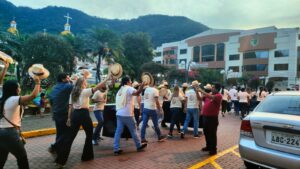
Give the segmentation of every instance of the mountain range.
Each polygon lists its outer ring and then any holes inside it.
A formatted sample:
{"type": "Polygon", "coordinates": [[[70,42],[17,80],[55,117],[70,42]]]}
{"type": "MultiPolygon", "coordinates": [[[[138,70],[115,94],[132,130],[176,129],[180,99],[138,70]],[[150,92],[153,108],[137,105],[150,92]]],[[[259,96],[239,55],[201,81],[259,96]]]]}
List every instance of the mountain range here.
{"type": "Polygon", "coordinates": [[[18,7],[11,3],[5,0],[0,0],[0,30],[5,31],[9,26],[10,21],[14,18],[16,20],[19,32],[24,33],[29,33],[42,32],[44,28],[51,33],[58,34],[63,31],[66,20],[64,16],[68,13],[72,18],[70,21],[72,33],[77,34],[84,33],[89,29],[95,27],[103,29],[109,29],[121,35],[128,32],[146,32],[151,36],[154,47],[161,45],[163,43],[181,40],[209,29],[206,25],[194,21],[188,18],[181,16],[151,15],[141,16],[135,19],[126,20],[112,19],[107,19],[88,15],[81,11],[75,9],[63,7],[51,6],[39,9],[34,9],[27,7],[18,7]]]}

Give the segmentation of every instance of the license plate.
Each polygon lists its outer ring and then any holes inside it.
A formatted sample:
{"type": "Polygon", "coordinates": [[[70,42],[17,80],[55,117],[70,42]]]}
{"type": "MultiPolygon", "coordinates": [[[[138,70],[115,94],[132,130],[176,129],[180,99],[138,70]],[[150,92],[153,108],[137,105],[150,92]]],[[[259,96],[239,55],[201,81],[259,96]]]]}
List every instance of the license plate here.
{"type": "Polygon", "coordinates": [[[270,135],[269,139],[270,143],[276,144],[283,145],[287,146],[292,147],[300,148],[300,135],[297,135],[288,133],[278,132],[271,131],[270,134],[270,135]]]}

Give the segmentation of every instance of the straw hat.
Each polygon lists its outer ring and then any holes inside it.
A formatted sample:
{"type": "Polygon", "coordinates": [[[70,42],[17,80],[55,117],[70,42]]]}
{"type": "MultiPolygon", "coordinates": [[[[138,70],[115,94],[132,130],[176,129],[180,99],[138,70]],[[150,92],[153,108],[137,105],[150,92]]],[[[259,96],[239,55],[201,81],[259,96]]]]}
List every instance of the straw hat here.
{"type": "Polygon", "coordinates": [[[188,84],[187,83],[183,83],[182,86],[183,87],[188,87],[188,84]]]}
{"type": "Polygon", "coordinates": [[[8,55],[5,53],[1,51],[0,52],[0,60],[4,60],[2,61],[7,62],[11,64],[12,62],[13,64],[13,59],[8,55]]]}
{"type": "Polygon", "coordinates": [[[142,73],[141,80],[142,78],[142,80],[145,84],[146,86],[147,84],[153,86],[154,84],[154,80],[151,74],[147,72],[146,72],[142,73]]]}
{"type": "Polygon", "coordinates": [[[200,83],[196,80],[194,80],[191,85],[192,86],[196,87],[197,85],[197,87],[202,83],[200,83]]]}
{"type": "Polygon", "coordinates": [[[212,88],[211,84],[207,83],[209,84],[205,84],[207,85],[203,87],[206,89],[207,89],[211,90],[212,88]]]}
{"type": "Polygon", "coordinates": [[[40,78],[38,79],[46,79],[49,75],[50,74],[48,70],[45,68],[44,67],[42,64],[33,64],[28,70],[29,75],[33,78],[37,76],[38,77],[40,78]]]}
{"type": "Polygon", "coordinates": [[[136,87],[140,85],[139,84],[137,81],[135,81],[132,83],[132,87],[136,87]]]}
{"type": "Polygon", "coordinates": [[[87,79],[92,77],[92,75],[89,70],[85,69],[82,69],[80,75],[85,78],[87,79]]]}
{"type": "Polygon", "coordinates": [[[117,79],[121,77],[123,72],[122,66],[118,63],[115,63],[109,66],[109,74],[110,74],[112,75],[114,79],[117,79]]]}

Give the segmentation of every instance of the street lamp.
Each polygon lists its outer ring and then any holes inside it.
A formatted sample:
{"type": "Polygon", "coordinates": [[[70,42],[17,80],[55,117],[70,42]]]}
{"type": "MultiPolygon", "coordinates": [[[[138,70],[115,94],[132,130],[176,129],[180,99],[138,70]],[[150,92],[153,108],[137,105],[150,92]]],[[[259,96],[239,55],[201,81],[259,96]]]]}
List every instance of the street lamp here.
{"type": "Polygon", "coordinates": [[[223,78],[224,86],[228,85],[227,84],[227,80],[228,74],[232,73],[234,71],[232,69],[228,69],[227,71],[224,69],[223,68],[220,72],[222,75],[223,73],[223,78]]]}

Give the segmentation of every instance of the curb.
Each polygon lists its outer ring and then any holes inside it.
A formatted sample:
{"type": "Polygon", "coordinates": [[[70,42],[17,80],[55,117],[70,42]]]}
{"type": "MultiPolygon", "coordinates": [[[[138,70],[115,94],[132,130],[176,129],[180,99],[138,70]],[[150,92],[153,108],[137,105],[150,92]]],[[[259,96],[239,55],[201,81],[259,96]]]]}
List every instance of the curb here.
{"type": "MultiPolygon", "coordinates": [[[[56,128],[46,128],[44,129],[34,130],[30,131],[22,132],[23,137],[26,138],[31,138],[36,137],[49,135],[56,134],[56,128]]],[[[98,123],[97,122],[93,122],[93,127],[96,127],[98,123]]],[[[83,127],[79,128],[82,129],[82,128],[83,127]]]]}

